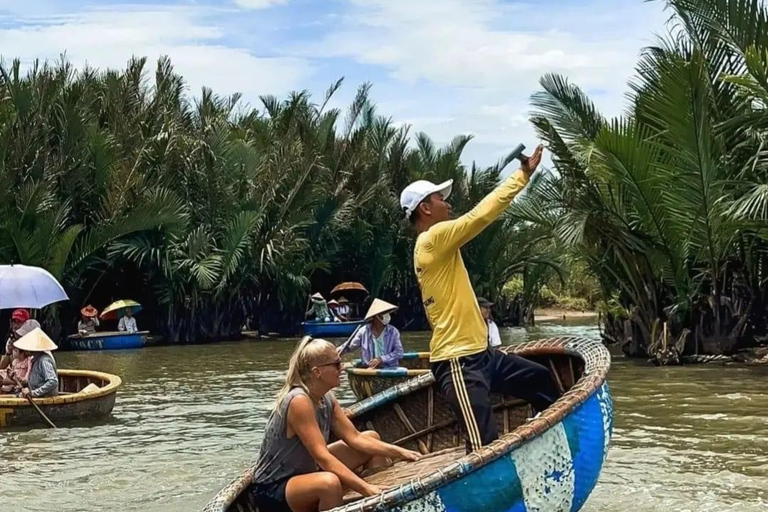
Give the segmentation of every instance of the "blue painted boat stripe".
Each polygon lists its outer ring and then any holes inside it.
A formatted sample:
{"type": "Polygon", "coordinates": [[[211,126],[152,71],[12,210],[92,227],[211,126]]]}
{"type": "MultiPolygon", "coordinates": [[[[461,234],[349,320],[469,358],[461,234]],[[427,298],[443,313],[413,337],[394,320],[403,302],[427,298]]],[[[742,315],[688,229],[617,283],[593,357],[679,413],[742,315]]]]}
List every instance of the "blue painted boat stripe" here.
{"type": "Polygon", "coordinates": [[[570,510],[574,512],[581,509],[595,485],[601,469],[603,460],[604,444],[602,411],[596,394],[592,396],[580,406],[562,422],[565,429],[573,458],[573,462],[576,472],[573,503],[570,510]]]}
{"type": "MultiPolygon", "coordinates": [[[[510,455],[506,455],[489,464],[441,488],[437,492],[447,512],[528,512],[523,501],[523,493],[514,462],[510,455]]],[[[418,510],[431,510],[427,508],[418,510]]]]}

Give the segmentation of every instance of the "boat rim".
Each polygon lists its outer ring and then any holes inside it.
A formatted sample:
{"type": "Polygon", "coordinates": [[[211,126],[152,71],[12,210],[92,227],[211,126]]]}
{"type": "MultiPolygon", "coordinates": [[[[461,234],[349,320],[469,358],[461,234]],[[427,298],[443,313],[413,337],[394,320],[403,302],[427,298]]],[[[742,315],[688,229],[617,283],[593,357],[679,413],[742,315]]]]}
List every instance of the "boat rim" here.
{"type": "Polygon", "coordinates": [[[116,331],[105,331],[103,332],[90,333],[85,335],[76,334],[72,334],[67,337],[70,339],[93,339],[111,337],[125,336],[140,335],[145,335],[150,334],[150,331],[137,331],[132,333],[116,331]]]}
{"type": "MultiPolygon", "coordinates": [[[[556,337],[501,347],[497,350],[521,356],[550,355],[559,354],[578,357],[584,361],[584,369],[576,383],[553,404],[539,415],[487,445],[459,459],[424,476],[384,491],[379,495],[363,498],[352,503],[336,507],[331,511],[348,511],[352,505],[355,511],[362,512],[375,509],[383,503],[388,507],[396,507],[428,494],[443,485],[461,478],[509,453],[544,433],[559,423],[600,389],[605,382],[610,368],[611,357],[606,347],[600,342],[579,337],[556,337]]],[[[347,416],[351,418],[421,387],[430,386],[435,382],[434,376],[430,373],[409,380],[354,404],[347,409],[347,416]]]]}
{"type": "MultiPolygon", "coordinates": [[[[121,377],[115,375],[96,371],[86,370],[61,369],[57,372],[60,377],[88,377],[97,378],[108,382],[106,385],[91,393],[84,394],[80,392],[64,395],[40,398],[34,398],[34,403],[38,405],[58,405],[74,403],[95,399],[115,393],[122,383],[121,377]]],[[[26,398],[0,398],[0,406],[11,406],[15,407],[24,406],[31,406],[26,398]]]]}

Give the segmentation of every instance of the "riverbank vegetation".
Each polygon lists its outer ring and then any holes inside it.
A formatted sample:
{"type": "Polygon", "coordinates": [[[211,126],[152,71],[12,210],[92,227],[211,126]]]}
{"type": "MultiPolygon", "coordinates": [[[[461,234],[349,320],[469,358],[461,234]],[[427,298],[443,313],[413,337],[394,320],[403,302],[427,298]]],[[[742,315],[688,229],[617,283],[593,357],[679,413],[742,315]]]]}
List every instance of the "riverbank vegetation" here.
{"type": "MultiPolygon", "coordinates": [[[[437,147],[425,134],[413,134],[378,113],[364,84],[345,112],[327,105],[342,83],[338,82],[317,100],[304,91],[282,100],[264,96],[256,109],[241,104],[239,96],[221,97],[206,89],[194,102],[185,93],[184,84],[167,59],[161,59],[150,76],[145,61],[137,58],[123,71],[74,70],[67,62],[39,65],[23,73],[18,62],[0,68],[0,182],[0,260],[46,267],[63,283],[72,300],[47,309],[46,325],[55,336],[72,332],[80,307],[89,302],[101,308],[114,299],[131,298],[144,304],[139,323],[173,342],[187,342],[236,336],[244,324],[263,332],[295,330],[302,318],[308,292],[326,292],[343,279],[364,282],[373,296],[383,296],[401,305],[398,321],[413,328],[426,327],[412,268],[412,236],[399,210],[398,193],[412,179],[455,180],[452,202],[462,212],[494,188],[510,159],[488,168],[464,168],[459,158],[470,137],[461,135],[444,147],[437,147]]],[[[550,263],[530,229],[512,217],[492,227],[466,251],[466,259],[479,293],[495,296],[506,281],[523,270],[550,263]]]]}
{"type": "Polygon", "coordinates": [[[743,0],[669,0],[673,34],[643,52],[630,88],[628,112],[619,119],[605,119],[581,90],[561,76],[545,76],[541,81],[543,90],[532,98],[536,113],[532,121],[549,146],[559,175],[538,182],[530,191],[530,201],[516,208],[516,215],[535,224],[588,266],[601,285],[606,338],[620,342],[628,355],[653,355],[663,362],[675,362],[682,353],[726,354],[765,337],[768,302],[768,161],[766,152],[768,83],[768,17],[762,2],[743,0]]]}
{"type": "MultiPolygon", "coordinates": [[[[395,321],[402,327],[427,328],[412,268],[412,232],[399,211],[398,193],[412,179],[455,180],[451,204],[461,213],[489,192],[514,165],[509,157],[488,168],[461,164],[461,153],[472,137],[460,135],[444,147],[379,113],[363,84],[347,109],[330,108],[341,81],[318,97],[299,91],[284,99],[263,96],[255,107],[207,90],[192,100],[168,59],[160,59],[152,73],[144,59],[135,59],[122,71],[75,70],[66,62],[38,65],[24,72],[18,62],[0,67],[0,163],[0,259],[45,267],[64,283],[72,301],[46,309],[46,324],[55,336],[72,332],[79,307],[89,302],[101,308],[113,299],[131,298],[144,304],[140,323],[174,343],[235,337],[244,325],[263,331],[291,332],[302,319],[308,293],[329,290],[340,281],[362,281],[372,293],[401,306],[395,321]]],[[[582,90],[562,76],[546,75],[533,99],[533,124],[547,145],[556,169],[538,173],[522,199],[462,252],[477,293],[497,302],[503,317],[513,325],[532,321],[534,307],[568,300],[574,309],[599,308],[605,340],[620,343],[627,354],[672,362],[685,353],[729,353],[765,338],[768,327],[768,152],[766,148],[768,89],[768,17],[760,2],[745,0],[669,0],[671,35],[643,52],[630,85],[628,112],[617,120],[603,117],[582,90]]]]}

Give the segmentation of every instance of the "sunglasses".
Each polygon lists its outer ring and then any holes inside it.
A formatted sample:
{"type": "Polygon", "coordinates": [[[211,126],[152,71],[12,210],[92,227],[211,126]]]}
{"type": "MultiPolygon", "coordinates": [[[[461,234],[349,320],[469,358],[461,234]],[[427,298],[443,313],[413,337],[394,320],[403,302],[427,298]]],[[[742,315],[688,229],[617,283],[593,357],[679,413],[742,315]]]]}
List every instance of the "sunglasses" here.
{"type": "Polygon", "coordinates": [[[334,362],[317,365],[318,368],[326,366],[334,366],[338,369],[336,370],[341,370],[342,368],[343,363],[341,359],[335,361],[334,362]]]}

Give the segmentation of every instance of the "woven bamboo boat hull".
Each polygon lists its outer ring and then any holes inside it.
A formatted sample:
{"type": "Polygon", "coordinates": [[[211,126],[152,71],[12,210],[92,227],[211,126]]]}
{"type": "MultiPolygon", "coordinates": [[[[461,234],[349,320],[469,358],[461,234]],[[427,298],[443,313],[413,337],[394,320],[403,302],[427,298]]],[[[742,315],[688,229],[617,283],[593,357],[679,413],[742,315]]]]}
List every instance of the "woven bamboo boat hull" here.
{"type": "MultiPolygon", "coordinates": [[[[525,512],[529,511],[572,512],[580,510],[595,486],[607,453],[612,433],[613,406],[606,378],[611,359],[605,347],[594,341],[569,337],[545,340],[502,348],[546,365],[564,394],[558,401],[536,418],[530,419],[530,405],[513,397],[494,396],[494,412],[500,435],[498,440],[468,455],[464,455],[464,441],[456,421],[438,391],[431,373],[414,378],[355,404],[345,411],[360,430],[374,429],[386,440],[427,454],[417,462],[400,462],[380,472],[365,476],[366,480],[386,490],[380,494],[366,499],[349,492],[342,506],[335,508],[334,512],[414,511],[425,512],[525,512]]],[[[230,483],[205,507],[204,512],[261,512],[254,505],[249,488],[252,483],[252,468],[230,483]]]]}
{"type": "Polygon", "coordinates": [[[396,368],[372,369],[365,367],[360,359],[356,359],[351,367],[346,370],[350,387],[358,399],[364,399],[379,393],[391,387],[402,383],[409,379],[429,373],[429,352],[410,352],[403,354],[403,357],[396,368]]]}
{"type": "MultiPolygon", "coordinates": [[[[35,402],[46,415],[56,424],[81,419],[91,420],[108,416],[114,407],[117,391],[121,384],[121,380],[118,376],[94,371],[72,370],[58,370],[60,395],[52,397],[34,399],[35,402]],[[96,385],[99,389],[91,393],[79,393],[90,384],[96,385]]],[[[34,408],[25,398],[17,398],[11,395],[0,395],[0,428],[27,426],[48,426],[34,408]]]]}

